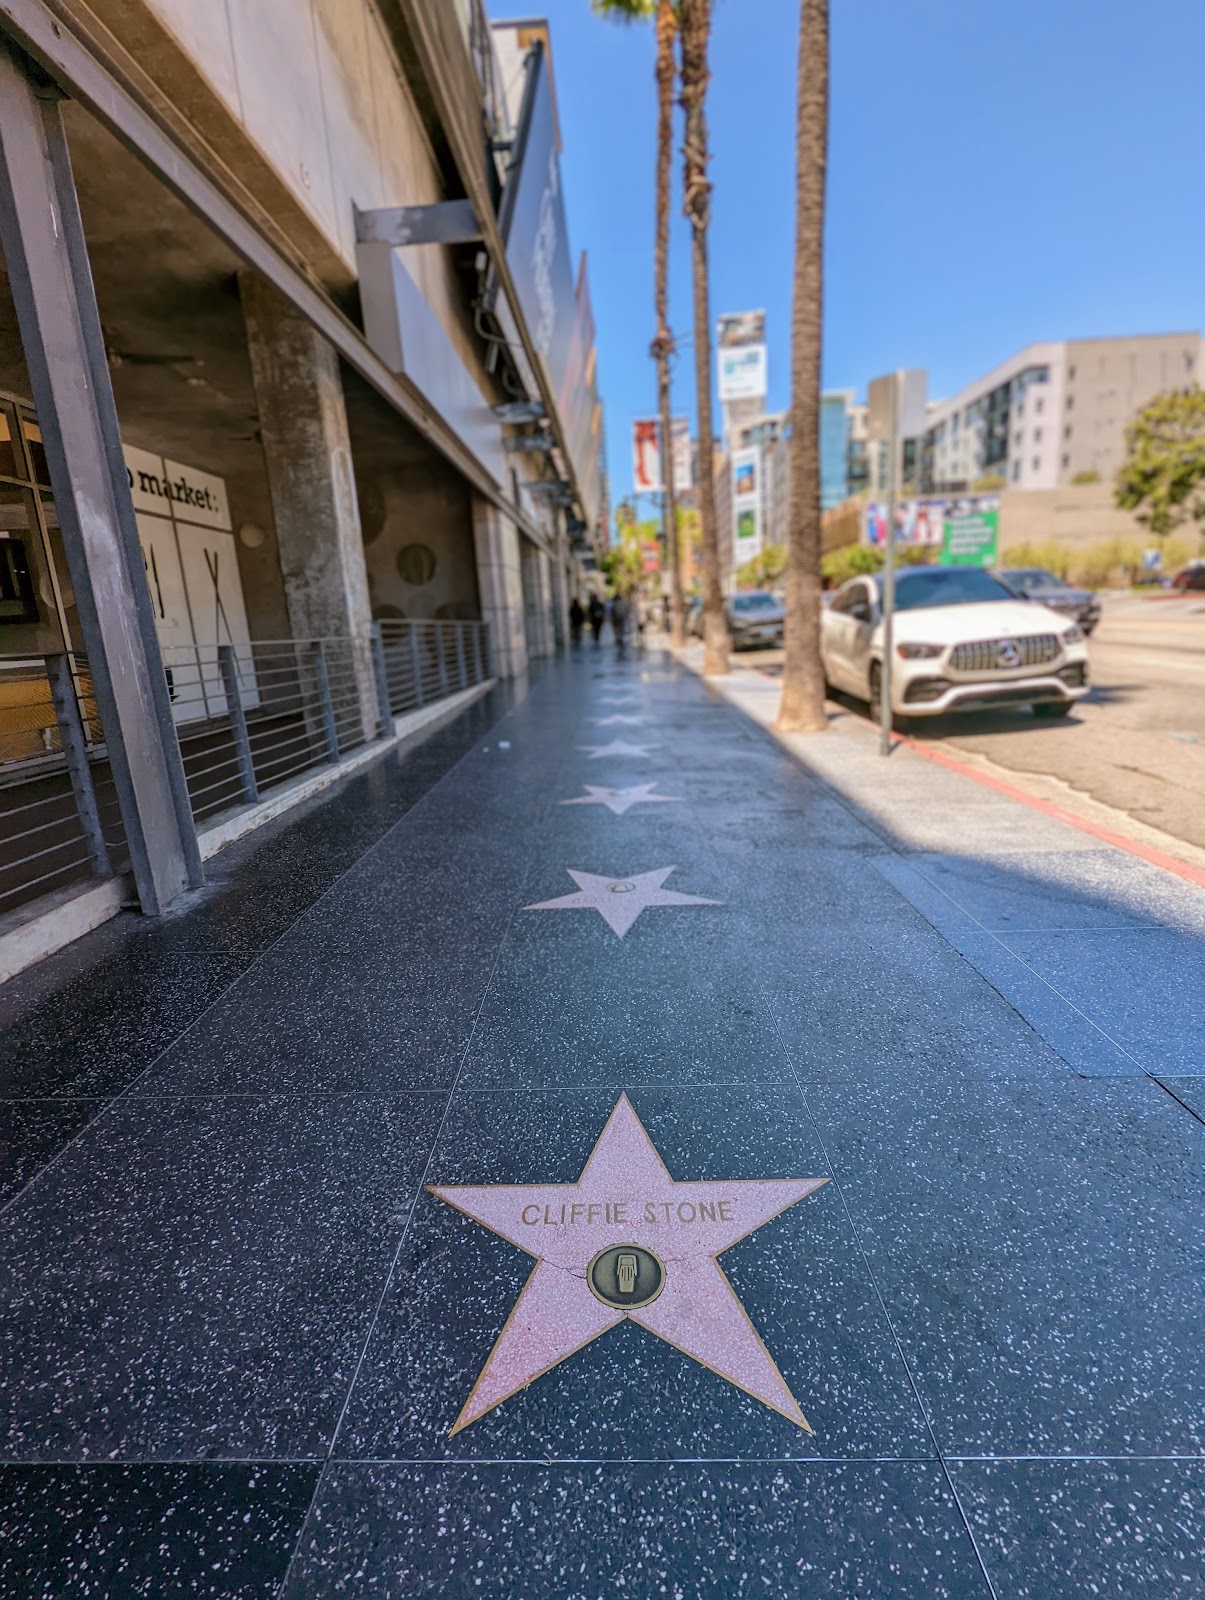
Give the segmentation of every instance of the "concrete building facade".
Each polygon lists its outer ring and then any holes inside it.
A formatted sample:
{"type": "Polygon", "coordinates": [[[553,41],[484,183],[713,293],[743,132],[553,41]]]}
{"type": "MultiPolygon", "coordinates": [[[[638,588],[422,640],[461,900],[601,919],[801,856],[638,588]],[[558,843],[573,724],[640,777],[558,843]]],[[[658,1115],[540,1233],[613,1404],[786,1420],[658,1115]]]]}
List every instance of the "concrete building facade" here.
{"type": "Polygon", "coordinates": [[[203,856],[288,786],[324,780],[393,735],[394,712],[417,713],[556,649],[568,596],[604,517],[597,365],[586,261],[571,249],[547,24],[491,24],[480,0],[264,0],[15,0],[0,19],[0,903],[0,975],[8,934],[51,912],[79,932],[78,900],[159,911],[204,877],[203,856]],[[43,803],[60,807],[43,838],[27,844],[29,817],[43,803]]]}

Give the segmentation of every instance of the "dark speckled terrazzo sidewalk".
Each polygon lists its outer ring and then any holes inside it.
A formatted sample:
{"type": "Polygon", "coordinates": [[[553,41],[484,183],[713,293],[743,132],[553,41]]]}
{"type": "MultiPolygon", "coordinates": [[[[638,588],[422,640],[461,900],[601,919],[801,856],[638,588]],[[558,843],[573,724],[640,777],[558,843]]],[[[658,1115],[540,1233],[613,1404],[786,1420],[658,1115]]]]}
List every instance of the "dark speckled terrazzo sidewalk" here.
{"type": "MultiPolygon", "coordinates": [[[[497,692],[415,750],[383,759],[321,805],[218,857],[210,888],[164,923],[111,923],[0,994],[0,1597],[4,1600],[297,1600],[330,1597],[634,1600],[1201,1600],[1205,1595],[1205,1245],[1203,1239],[1205,893],[1101,849],[922,763],[882,769],[841,736],[792,752],[668,659],[584,650],[518,694],[497,692]],[[489,1222],[516,1184],[543,1228],[551,1185],[592,1200],[584,1170],[622,1138],[650,1141],[693,1226],[757,1180],[810,1180],[806,1193],[722,1250],[722,1277],[671,1241],[650,1306],[616,1314],[586,1243],[543,1300],[525,1291],[534,1262],[489,1222]]],[[[625,1268],[656,1233],[639,1218],[625,1268]]]]}

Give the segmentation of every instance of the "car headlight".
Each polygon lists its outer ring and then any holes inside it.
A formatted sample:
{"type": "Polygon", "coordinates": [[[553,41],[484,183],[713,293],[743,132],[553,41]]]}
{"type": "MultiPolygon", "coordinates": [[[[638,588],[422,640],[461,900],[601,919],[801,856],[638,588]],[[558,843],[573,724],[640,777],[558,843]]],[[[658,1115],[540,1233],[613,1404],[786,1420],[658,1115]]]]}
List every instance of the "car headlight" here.
{"type": "Polygon", "coordinates": [[[897,654],[904,660],[929,659],[939,657],[946,647],[938,644],[915,643],[911,642],[902,642],[896,645],[897,654]]]}
{"type": "Polygon", "coordinates": [[[1077,625],[1074,625],[1062,633],[1062,643],[1065,645],[1077,643],[1083,641],[1085,636],[1081,628],[1077,625]]]}

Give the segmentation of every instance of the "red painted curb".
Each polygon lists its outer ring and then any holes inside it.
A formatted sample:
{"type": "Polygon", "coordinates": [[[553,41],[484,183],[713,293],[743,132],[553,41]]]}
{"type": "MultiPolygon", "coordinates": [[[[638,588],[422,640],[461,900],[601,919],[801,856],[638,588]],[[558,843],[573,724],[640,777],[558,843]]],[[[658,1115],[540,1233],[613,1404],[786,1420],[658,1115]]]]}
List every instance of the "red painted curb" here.
{"type": "Polygon", "coordinates": [[[919,743],[909,737],[897,734],[896,739],[919,755],[1059,821],[1205,889],[1205,871],[1153,847],[1145,845],[1004,780],[982,772],[945,753],[919,743]]]}

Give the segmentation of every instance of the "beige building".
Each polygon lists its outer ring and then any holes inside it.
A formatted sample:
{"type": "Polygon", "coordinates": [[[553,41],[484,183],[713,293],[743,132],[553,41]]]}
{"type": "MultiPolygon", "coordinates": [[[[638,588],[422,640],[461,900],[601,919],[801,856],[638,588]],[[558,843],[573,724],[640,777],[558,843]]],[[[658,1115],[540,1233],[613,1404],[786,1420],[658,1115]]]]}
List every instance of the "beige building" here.
{"type": "Polygon", "coordinates": [[[1058,485],[1069,484],[1079,473],[1094,472],[1107,484],[1125,460],[1125,426],[1142,407],[1159,394],[1186,389],[1202,381],[1202,341],[1198,332],[1128,338],[1068,341],[1064,346],[1058,470],[1058,485]]]}

